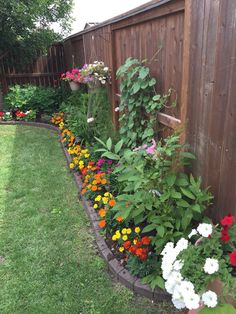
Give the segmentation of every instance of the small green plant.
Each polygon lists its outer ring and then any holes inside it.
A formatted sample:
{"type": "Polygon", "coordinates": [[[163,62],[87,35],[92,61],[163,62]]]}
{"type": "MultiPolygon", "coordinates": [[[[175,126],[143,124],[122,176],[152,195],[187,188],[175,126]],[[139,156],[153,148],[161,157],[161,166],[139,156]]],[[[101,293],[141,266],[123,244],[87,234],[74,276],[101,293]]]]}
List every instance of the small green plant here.
{"type": "Polygon", "coordinates": [[[156,93],[155,87],[156,83],[155,78],[151,78],[149,71],[149,68],[145,67],[140,61],[136,59],[128,58],[125,63],[125,64],[120,67],[117,72],[117,77],[122,79],[120,86],[121,96],[119,110],[121,113],[120,120],[120,135],[126,145],[131,148],[150,142],[153,137],[156,138],[157,132],[157,123],[156,115],[167,103],[170,96],[171,90],[164,96],[156,93]]]}

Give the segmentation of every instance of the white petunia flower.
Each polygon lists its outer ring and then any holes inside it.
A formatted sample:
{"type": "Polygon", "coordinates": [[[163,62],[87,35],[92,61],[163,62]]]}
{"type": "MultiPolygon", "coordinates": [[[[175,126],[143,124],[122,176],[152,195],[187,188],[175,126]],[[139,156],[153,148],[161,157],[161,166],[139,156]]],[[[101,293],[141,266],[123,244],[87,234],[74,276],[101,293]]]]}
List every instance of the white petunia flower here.
{"type": "Polygon", "coordinates": [[[119,107],[117,107],[113,110],[116,112],[119,112],[120,108],[119,110],[119,107]]]}
{"type": "Polygon", "coordinates": [[[176,284],[175,280],[171,277],[169,277],[165,283],[165,288],[168,293],[172,294],[174,291],[174,287],[175,289],[176,284]]]}
{"type": "Polygon", "coordinates": [[[184,264],[182,261],[178,260],[176,260],[173,265],[173,269],[177,271],[181,270],[184,264]]]}
{"type": "Polygon", "coordinates": [[[209,307],[216,307],[217,303],[217,294],[214,292],[210,290],[208,290],[208,291],[202,294],[202,299],[203,303],[209,307]]]}
{"type": "Polygon", "coordinates": [[[179,253],[184,250],[187,249],[188,245],[188,240],[187,240],[183,238],[182,238],[177,242],[176,247],[177,248],[175,248],[178,253],[179,253]]]}
{"type": "Polygon", "coordinates": [[[179,290],[183,295],[188,294],[194,294],[194,285],[189,281],[185,280],[181,282],[180,285],[179,290]]]}
{"type": "Polygon", "coordinates": [[[207,258],[205,262],[204,268],[203,266],[205,272],[209,274],[212,274],[218,271],[219,269],[219,263],[217,259],[211,258],[207,258]]]}
{"type": "Polygon", "coordinates": [[[106,80],[101,80],[101,84],[106,84],[106,80]]]}
{"type": "Polygon", "coordinates": [[[94,118],[92,117],[87,119],[87,123],[90,123],[94,121],[94,118]]]}
{"type": "Polygon", "coordinates": [[[108,67],[104,67],[104,71],[106,72],[110,69],[108,67]]]}
{"type": "Polygon", "coordinates": [[[159,254],[163,255],[167,254],[169,252],[174,249],[174,243],[172,242],[168,242],[165,246],[161,253],[159,254]]]}
{"type": "Polygon", "coordinates": [[[171,274],[173,270],[172,264],[166,264],[168,265],[163,265],[162,268],[162,275],[165,280],[167,280],[171,274]]]}
{"type": "Polygon", "coordinates": [[[170,275],[168,279],[169,281],[169,279],[174,281],[175,283],[175,285],[180,284],[183,279],[183,278],[180,272],[174,271],[170,274],[170,275]]]}
{"type": "Polygon", "coordinates": [[[209,237],[212,234],[213,228],[211,224],[203,223],[201,225],[200,223],[197,229],[197,230],[201,236],[205,237],[209,237]]]}
{"type": "Polygon", "coordinates": [[[197,234],[198,233],[196,229],[192,229],[192,230],[188,236],[189,239],[193,236],[197,234]]]}
{"type": "Polygon", "coordinates": [[[172,298],[172,302],[174,306],[178,309],[182,309],[185,308],[185,303],[183,301],[176,299],[172,298]]]}
{"type": "Polygon", "coordinates": [[[190,310],[197,309],[199,306],[200,301],[200,297],[199,295],[194,293],[189,293],[191,294],[187,294],[184,296],[184,300],[186,307],[190,310]]]}

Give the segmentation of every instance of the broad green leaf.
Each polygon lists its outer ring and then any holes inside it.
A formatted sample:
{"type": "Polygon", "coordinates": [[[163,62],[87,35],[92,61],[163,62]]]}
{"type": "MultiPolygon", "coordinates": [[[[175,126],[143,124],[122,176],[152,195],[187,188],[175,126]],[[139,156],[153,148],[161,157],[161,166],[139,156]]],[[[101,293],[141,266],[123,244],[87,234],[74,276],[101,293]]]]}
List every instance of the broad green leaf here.
{"type": "Polygon", "coordinates": [[[107,149],[110,150],[111,150],[112,145],[112,141],[111,138],[108,138],[108,139],[106,143],[107,149]]]}
{"type": "Polygon", "coordinates": [[[140,89],[141,85],[140,87],[140,83],[136,82],[135,82],[132,89],[132,94],[136,94],[140,89]]]}
{"type": "Polygon", "coordinates": [[[158,101],[161,97],[162,96],[158,94],[158,95],[153,96],[152,100],[153,98],[153,101],[158,101]]]}
{"type": "Polygon", "coordinates": [[[117,155],[120,151],[123,145],[123,140],[121,139],[115,146],[115,152],[117,155]]]}
{"type": "Polygon", "coordinates": [[[193,192],[191,192],[185,188],[181,187],[180,188],[181,190],[184,195],[193,200],[195,200],[195,196],[191,193],[193,192]]]}
{"type": "Polygon", "coordinates": [[[199,204],[196,204],[192,206],[192,210],[196,212],[201,213],[202,212],[201,208],[199,204]]]}
{"type": "Polygon", "coordinates": [[[165,233],[165,229],[164,226],[159,226],[156,228],[158,235],[162,238],[163,237],[165,233]]]}
{"type": "Polygon", "coordinates": [[[99,138],[95,137],[95,138],[100,144],[106,148],[107,148],[106,144],[101,140],[99,138]]]}
{"type": "Polygon", "coordinates": [[[142,233],[146,233],[151,231],[155,229],[156,229],[156,225],[152,224],[148,225],[145,227],[144,228],[142,231],[142,233]]]}
{"type": "Polygon", "coordinates": [[[101,155],[104,157],[106,157],[113,160],[119,160],[120,159],[119,155],[109,152],[106,152],[101,155]]]}
{"type": "Polygon", "coordinates": [[[149,73],[149,68],[144,67],[143,66],[139,72],[139,78],[143,80],[149,73]]]}
{"type": "Polygon", "coordinates": [[[151,87],[155,85],[156,83],[156,79],[152,78],[149,82],[149,86],[151,87]]]}

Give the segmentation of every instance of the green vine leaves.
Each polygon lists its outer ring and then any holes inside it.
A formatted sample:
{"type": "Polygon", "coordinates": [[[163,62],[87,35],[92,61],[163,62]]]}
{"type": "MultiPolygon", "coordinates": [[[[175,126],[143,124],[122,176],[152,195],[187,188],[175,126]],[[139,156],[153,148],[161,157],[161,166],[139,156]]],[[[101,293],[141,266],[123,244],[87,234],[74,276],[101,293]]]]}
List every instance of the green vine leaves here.
{"type": "Polygon", "coordinates": [[[151,139],[157,136],[157,112],[161,110],[167,103],[171,95],[171,91],[170,89],[166,95],[157,94],[155,89],[156,79],[151,77],[149,68],[143,66],[139,60],[131,58],[128,58],[124,64],[117,71],[117,77],[121,79],[120,89],[121,93],[120,104],[119,109],[121,113],[119,121],[120,123],[120,134],[126,146],[133,148],[151,141],[151,139]]]}

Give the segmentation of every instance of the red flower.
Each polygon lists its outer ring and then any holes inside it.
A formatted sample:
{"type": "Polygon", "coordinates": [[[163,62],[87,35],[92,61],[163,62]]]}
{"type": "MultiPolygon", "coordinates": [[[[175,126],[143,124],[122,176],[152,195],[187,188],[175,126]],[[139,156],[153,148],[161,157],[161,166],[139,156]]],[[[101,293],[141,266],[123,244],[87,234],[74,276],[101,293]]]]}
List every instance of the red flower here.
{"type": "Polygon", "coordinates": [[[148,249],[146,248],[137,248],[136,253],[136,255],[140,260],[145,261],[147,259],[148,249]]]}
{"type": "Polygon", "coordinates": [[[132,246],[129,248],[129,252],[135,254],[137,249],[137,247],[136,246],[132,246]]]}
{"type": "Polygon", "coordinates": [[[228,242],[230,240],[230,236],[228,232],[228,226],[224,227],[224,228],[221,232],[221,238],[220,239],[224,242],[228,242]]]}
{"type": "Polygon", "coordinates": [[[127,240],[129,241],[125,241],[123,244],[123,247],[127,250],[130,248],[131,242],[132,241],[127,240]]]}
{"type": "Polygon", "coordinates": [[[225,216],[220,222],[222,226],[227,226],[232,225],[235,219],[235,217],[233,216],[225,216]]]}
{"type": "Polygon", "coordinates": [[[138,247],[141,247],[143,245],[142,240],[140,240],[138,239],[136,243],[137,248],[138,247]]]}
{"type": "Polygon", "coordinates": [[[149,245],[151,241],[151,239],[147,236],[142,237],[142,241],[141,239],[143,245],[149,245]]]}
{"type": "Polygon", "coordinates": [[[236,266],[236,250],[234,250],[230,255],[230,261],[233,266],[236,266]]]}
{"type": "Polygon", "coordinates": [[[26,116],[26,114],[22,112],[18,111],[16,113],[17,118],[18,117],[22,117],[26,116]]]}
{"type": "Polygon", "coordinates": [[[5,113],[4,112],[0,112],[0,117],[4,116],[5,113]]]}

